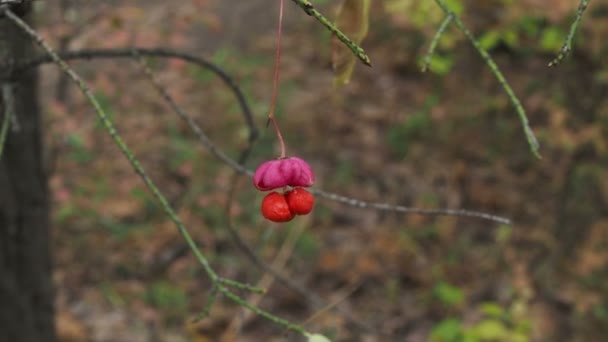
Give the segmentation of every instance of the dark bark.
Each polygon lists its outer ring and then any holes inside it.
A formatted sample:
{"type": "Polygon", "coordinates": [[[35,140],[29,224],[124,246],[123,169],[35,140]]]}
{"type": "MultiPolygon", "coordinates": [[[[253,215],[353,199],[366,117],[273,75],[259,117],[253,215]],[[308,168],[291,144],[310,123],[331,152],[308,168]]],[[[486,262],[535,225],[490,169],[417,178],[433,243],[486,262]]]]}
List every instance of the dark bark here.
{"type": "MultiPolygon", "coordinates": [[[[45,342],[55,340],[53,317],[53,299],[49,231],[49,192],[47,186],[47,177],[43,169],[42,154],[41,121],[38,100],[36,68],[32,68],[20,74],[12,86],[18,130],[10,129],[0,164],[0,341],[28,341],[45,342]]],[[[24,60],[34,54],[33,42],[5,18],[0,18],[0,62],[24,60]]],[[[0,97],[0,117],[5,116],[4,105],[0,97]]],[[[0,75],[6,75],[6,70],[0,70],[0,75]]],[[[5,82],[0,79],[0,86],[5,82]]]]}

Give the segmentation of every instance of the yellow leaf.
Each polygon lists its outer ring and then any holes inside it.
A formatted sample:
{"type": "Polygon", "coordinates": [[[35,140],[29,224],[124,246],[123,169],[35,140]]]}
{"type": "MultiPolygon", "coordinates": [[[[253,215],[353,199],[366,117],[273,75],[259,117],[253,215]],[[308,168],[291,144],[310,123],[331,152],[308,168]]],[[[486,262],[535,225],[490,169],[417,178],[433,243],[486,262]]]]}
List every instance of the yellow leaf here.
{"type": "MultiPolygon", "coordinates": [[[[369,25],[369,12],[371,0],[344,0],[338,12],[336,26],[348,36],[358,45],[361,43],[367,34],[369,25]]],[[[337,88],[343,86],[349,82],[356,63],[356,58],[347,47],[340,43],[338,39],[334,36],[332,39],[332,62],[334,73],[334,84],[337,88]]]]}

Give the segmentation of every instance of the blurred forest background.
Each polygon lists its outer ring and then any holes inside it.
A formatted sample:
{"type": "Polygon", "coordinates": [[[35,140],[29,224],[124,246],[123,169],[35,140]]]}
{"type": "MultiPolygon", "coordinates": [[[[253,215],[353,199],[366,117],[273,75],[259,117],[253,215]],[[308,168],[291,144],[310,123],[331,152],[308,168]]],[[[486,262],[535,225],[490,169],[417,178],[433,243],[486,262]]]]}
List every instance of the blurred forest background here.
{"type": "MultiPolygon", "coordinates": [[[[318,180],[314,187],[365,200],[429,208],[467,208],[512,218],[511,226],[474,219],[409,215],[355,208],[320,199],[311,215],[280,225],[268,223],[258,211],[262,195],[245,178],[239,181],[229,215],[239,233],[269,265],[276,262],[278,251],[288,243],[289,259],[280,270],[330,303],[335,302],[368,328],[363,329],[337,310],[316,311],[303,297],[278,283],[270,286],[259,306],[338,341],[598,341],[608,339],[608,154],[608,2],[592,1],[576,36],[573,54],[557,67],[546,67],[561,47],[579,1],[501,0],[449,1],[504,72],[525,107],[541,145],[542,161],[530,154],[518,117],[503,90],[465,37],[453,26],[443,35],[428,73],[420,72],[420,61],[444,16],[434,1],[386,0],[373,2],[369,34],[363,45],[373,61],[373,69],[357,65],[351,84],[337,91],[332,86],[330,33],[289,1],[286,8],[278,115],[290,154],[304,157],[313,165],[318,180]]],[[[66,341],[219,341],[267,341],[297,338],[258,316],[238,324],[241,308],[218,300],[207,319],[191,324],[204,307],[211,286],[172,223],[166,218],[108,136],[77,89],[63,78],[55,66],[44,66],[42,79],[46,156],[52,171],[54,276],[60,338],[66,341]]],[[[274,131],[263,129],[270,100],[278,1],[91,1],[59,0],[38,2],[37,28],[54,46],[69,50],[127,46],[175,48],[208,58],[233,76],[245,93],[262,133],[247,164],[250,169],[278,154],[274,131]]],[[[212,156],[164,103],[136,63],[127,59],[70,62],[88,82],[148,172],[161,186],[221,276],[256,284],[263,275],[234,245],[226,229],[226,203],[234,177],[232,169],[212,156]]],[[[247,143],[248,131],[233,94],[214,74],[179,61],[154,60],[153,66],[160,80],[221,148],[234,158],[247,143]]],[[[338,1],[313,1],[324,14],[335,13],[338,1]]]]}

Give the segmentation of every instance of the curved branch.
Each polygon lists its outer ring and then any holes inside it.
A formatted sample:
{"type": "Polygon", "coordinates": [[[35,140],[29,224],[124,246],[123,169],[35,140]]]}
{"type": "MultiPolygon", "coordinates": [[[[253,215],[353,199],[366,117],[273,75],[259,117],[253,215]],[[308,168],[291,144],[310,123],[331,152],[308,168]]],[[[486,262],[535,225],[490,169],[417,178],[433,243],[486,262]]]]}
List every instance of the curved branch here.
{"type": "Polygon", "coordinates": [[[438,43],[441,36],[446,30],[454,18],[454,14],[450,13],[444,19],[440,25],[431,42],[428,49],[427,53],[426,53],[423,61],[422,72],[426,72],[431,62],[433,55],[438,43]]]}
{"type": "MultiPolygon", "coordinates": [[[[57,52],[59,56],[64,60],[85,59],[103,59],[126,58],[133,58],[138,55],[148,57],[173,58],[183,60],[209,70],[218,76],[230,89],[235,95],[240,106],[249,130],[249,141],[254,142],[260,134],[253,120],[253,115],[246,99],[242,91],[237,84],[226,72],[216,65],[200,57],[190,54],[169,49],[157,48],[120,48],[118,49],[91,49],[72,51],[57,52]]],[[[24,70],[44,64],[53,62],[52,58],[46,54],[18,64],[14,68],[10,76],[13,77],[18,77],[24,70]]]]}
{"type": "MultiPolygon", "coordinates": [[[[267,319],[282,326],[286,329],[295,331],[304,336],[310,335],[301,326],[274,315],[247,302],[230,290],[227,286],[235,286],[238,282],[226,280],[220,277],[211,266],[208,260],[203,254],[183,223],[175,211],[168,202],[166,198],[151,179],[147,175],[139,162],[117,132],[113,124],[90,89],[83,80],[46,42],[34,29],[8,9],[0,7],[0,13],[4,13],[14,24],[20,28],[48,53],[52,60],[79,87],[83,94],[94,108],[96,114],[107,131],[128,161],[163,208],[166,214],[175,225],[182,236],[216,288],[218,292],[235,303],[246,308],[267,319]]],[[[248,287],[245,283],[241,289],[248,287]]]]}
{"type": "MultiPolygon", "coordinates": [[[[118,58],[136,58],[136,56],[174,58],[182,59],[213,71],[225,81],[235,93],[247,119],[253,127],[253,120],[246,101],[239,87],[229,75],[219,67],[196,56],[187,53],[159,48],[148,49],[142,48],[124,48],[122,49],[97,49],[73,51],[57,52],[59,57],[66,60],[75,59],[118,58]]],[[[312,193],[320,197],[355,207],[412,214],[416,214],[436,216],[456,216],[482,219],[504,224],[512,224],[510,219],[486,213],[461,209],[428,209],[409,207],[378,202],[369,202],[311,188],[312,193]]],[[[214,144],[197,123],[174,102],[171,107],[181,118],[185,120],[199,140],[212,154],[239,173],[252,177],[254,172],[230,157],[214,144]]],[[[15,66],[15,73],[11,75],[15,77],[25,69],[52,62],[51,58],[47,56],[41,56],[15,66]]],[[[254,138],[258,135],[256,129],[254,138]]]]}

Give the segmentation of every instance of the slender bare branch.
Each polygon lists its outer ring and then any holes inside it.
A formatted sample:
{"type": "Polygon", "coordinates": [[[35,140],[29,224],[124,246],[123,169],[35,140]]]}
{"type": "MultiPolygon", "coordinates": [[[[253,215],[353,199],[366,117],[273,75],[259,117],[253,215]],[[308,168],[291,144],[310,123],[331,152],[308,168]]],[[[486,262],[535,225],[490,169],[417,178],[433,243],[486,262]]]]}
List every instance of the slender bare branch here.
{"type": "MultiPolygon", "coordinates": [[[[235,94],[238,100],[249,127],[254,127],[252,115],[244,95],[234,80],[218,66],[197,56],[183,52],[159,48],[148,49],[142,48],[123,48],[121,49],[99,49],[59,52],[58,55],[64,60],[82,59],[133,58],[137,55],[149,57],[174,58],[181,59],[209,69],[218,75],[229,87],[235,94]]],[[[440,216],[458,216],[482,219],[504,224],[508,224],[512,222],[507,218],[486,213],[462,209],[431,209],[417,208],[378,202],[369,202],[315,189],[310,191],[322,198],[339,202],[348,205],[362,208],[413,214],[440,216]]],[[[212,154],[238,172],[253,177],[253,171],[247,168],[241,163],[231,158],[215,145],[198,124],[175,103],[174,111],[185,120],[199,140],[212,154]]],[[[18,77],[20,71],[46,63],[53,62],[48,56],[41,56],[16,65],[12,77],[18,77]]],[[[258,134],[257,129],[250,128],[250,141],[255,140],[258,134]]]]}
{"type": "Polygon", "coordinates": [[[559,54],[547,65],[550,67],[555,66],[563,61],[564,58],[569,54],[572,49],[573,38],[582,19],[583,14],[588,6],[590,0],[581,0],[579,4],[575,18],[571,25],[568,33],[560,50],[559,54]]]}
{"type": "MultiPolygon", "coordinates": [[[[0,7],[0,13],[4,13],[13,23],[27,34],[46,51],[53,61],[76,84],[93,107],[98,117],[113,140],[130,163],[133,168],[156,198],[167,215],[175,225],[219,293],[234,302],[279,325],[288,330],[293,330],[307,337],[308,332],[300,326],[250,304],[234,293],[227,286],[228,280],[221,278],[211,266],[208,260],[201,251],[183,223],[164,195],[147,175],[144,169],[116,130],[112,122],[90,89],[82,79],[51,47],[35,30],[11,11],[4,7],[0,7]]],[[[231,281],[229,285],[234,287],[239,282],[231,281]]],[[[204,311],[209,310],[212,301],[205,307],[204,311]]],[[[242,288],[247,288],[247,284],[242,284],[242,288]]]]}
{"type": "Polygon", "coordinates": [[[539,143],[529,123],[525,110],[520,101],[498,66],[487,51],[482,47],[462,21],[450,8],[445,0],[434,0],[437,4],[445,13],[447,15],[452,17],[454,23],[467,38],[485,62],[494,76],[503,88],[516,111],[520,120],[522,126],[530,149],[533,155],[540,159],[541,157],[539,151],[539,143]]]}

